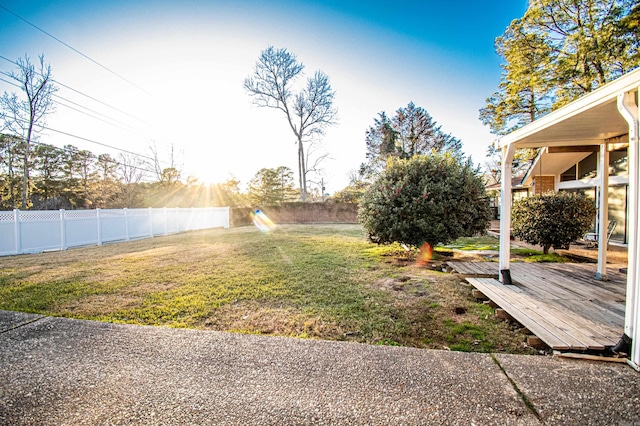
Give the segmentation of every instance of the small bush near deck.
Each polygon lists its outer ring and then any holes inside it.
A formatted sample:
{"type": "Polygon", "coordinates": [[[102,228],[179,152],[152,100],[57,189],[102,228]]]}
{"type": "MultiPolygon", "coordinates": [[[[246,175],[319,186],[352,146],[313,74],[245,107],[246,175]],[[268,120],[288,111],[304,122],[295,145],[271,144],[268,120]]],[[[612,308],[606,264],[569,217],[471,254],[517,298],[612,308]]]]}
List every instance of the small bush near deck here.
{"type": "Polygon", "coordinates": [[[567,192],[550,193],[531,196],[514,203],[512,211],[512,224],[514,236],[528,243],[542,246],[544,254],[548,254],[550,248],[561,248],[582,237],[592,226],[596,213],[593,201],[581,195],[567,192]]]}

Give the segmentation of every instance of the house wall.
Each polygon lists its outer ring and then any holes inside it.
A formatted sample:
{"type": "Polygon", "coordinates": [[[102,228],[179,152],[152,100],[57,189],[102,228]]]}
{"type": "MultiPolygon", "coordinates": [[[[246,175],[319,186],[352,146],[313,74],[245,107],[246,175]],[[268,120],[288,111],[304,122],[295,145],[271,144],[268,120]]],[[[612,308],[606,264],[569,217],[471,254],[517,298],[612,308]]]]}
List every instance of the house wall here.
{"type": "MultiPolygon", "coordinates": [[[[358,205],[351,203],[286,203],[280,206],[267,206],[260,209],[264,214],[276,224],[319,223],[358,223],[357,212],[358,214],[358,205]]],[[[252,224],[251,214],[256,210],[253,208],[231,208],[230,217],[231,226],[243,226],[252,224]]]]}
{"type": "Polygon", "coordinates": [[[540,194],[551,191],[555,191],[556,187],[555,183],[556,181],[556,177],[552,175],[546,176],[534,176],[533,181],[533,194],[540,194]]]}

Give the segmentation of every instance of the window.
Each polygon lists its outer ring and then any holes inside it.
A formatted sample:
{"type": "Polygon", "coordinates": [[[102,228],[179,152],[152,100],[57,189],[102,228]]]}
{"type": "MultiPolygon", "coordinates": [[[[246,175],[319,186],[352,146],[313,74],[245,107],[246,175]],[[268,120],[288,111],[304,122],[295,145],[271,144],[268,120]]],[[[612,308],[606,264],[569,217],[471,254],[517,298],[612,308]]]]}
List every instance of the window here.
{"type": "Polygon", "coordinates": [[[592,178],[596,177],[597,173],[597,162],[598,154],[595,152],[590,155],[578,163],[578,179],[592,178]]]}
{"type": "Polygon", "coordinates": [[[562,173],[560,179],[561,182],[578,180],[577,179],[576,177],[577,169],[576,165],[573,165],[573,166],[562,173]]]}
{"type": "Polygon", "coordinates": [[[627,147],[622,149],[610,152],[609,157],[609,172],[611,176],[628,175],[628,156],[627,147]]]}

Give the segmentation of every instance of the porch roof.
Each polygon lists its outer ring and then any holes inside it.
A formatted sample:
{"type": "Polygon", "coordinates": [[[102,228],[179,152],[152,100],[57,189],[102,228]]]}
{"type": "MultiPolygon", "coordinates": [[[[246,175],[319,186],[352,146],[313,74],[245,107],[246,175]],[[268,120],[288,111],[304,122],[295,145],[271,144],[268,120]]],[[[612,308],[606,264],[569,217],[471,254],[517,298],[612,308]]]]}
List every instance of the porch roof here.
{"type": "MultiPolygon", "coordinates": [[[[622,341],[631,340],[631,364],[640,370],[640,283],[636,282],[640,274],[640,234],[638,230],[640,223],[640,184],[638,150],[639,119],[638,114],[638,94],[640,90],[640,72],[639,68],[563,107],[503,137],[498,143],[503,149],[502,173],[500,243],[500,256],[499,267],[501,282],[511,284],[510,262],[511,186],[506,183],[511,181],[511,169],[514,153],[516,148],[561,147],[599,145],[598,184],[601,195],[598,202],[598,223],[608,223],[608,197],[609,175],[607,165],[610,139],[628,135],[629,153],[628,227],[629,231],[628,264],[624,335],[622,341]]],[[[607,280],[606,263],[606,250],[607,242],[606,227],[600,226],[599,231],[597,279],[607,280]]]]}
{"type": "Polygon", "coordinates": [[[617,110],[617,95],[622,92],[628,92],[636,89],[640,83],[640,68],[639,68],[563,107],[499,139],[498,144],[505,147],[514,143],[516,148],[526,148],[583,145],[599,145],[606,139],[613,138],[627,134],[629,130],[628,124],[617,110]]]}

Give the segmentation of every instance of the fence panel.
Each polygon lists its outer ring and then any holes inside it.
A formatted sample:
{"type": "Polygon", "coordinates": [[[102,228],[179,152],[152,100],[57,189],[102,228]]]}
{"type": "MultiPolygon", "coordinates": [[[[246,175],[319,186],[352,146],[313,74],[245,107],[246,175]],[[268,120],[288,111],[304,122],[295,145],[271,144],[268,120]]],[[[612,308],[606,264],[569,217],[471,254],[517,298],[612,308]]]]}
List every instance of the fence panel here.
{"type": "Polygon", "coordinates": [[[180,232],[179,221],[180,220],[179,215],[179,208],[172,208],[167,210],[167,234],[170,234],[180,232]]]}
{"type": "Polygon", "coordinates": [[[105,242],[110,242],[128,240],[127,235],[127,227],[125,215],[126,210],[107,209],[105,210],[100,210],[99,216],[100,240],[97,244],[101,244],[105,242]]]}
{"type": "Polygon", "coordinates": [[[224,208],[160,209],[115,209],[40,211],[0,211],[0,256],[28,253],[36,253],[48,250],[62,250],[73,247],[137,239],[193,230],[220,227],[229,228],[229,207],[224,208]]]}
{"type": "Polygon", "coordinates": [[[63,249],[74,247],[94,244],[98,244],[99,240],[97,210],[74,210],[72,211],[65,211],[63,217],[65,221],[64,232],[65,230],[65,243],[63,249]]]}
{"type": "Polygon", "coordinates": [[[48,250],[60,249],[62,245],[60,222],[60,211],[20,211],[18,215],[18,223],[20,239],[20,247],[22,253],[36,253],[48,250]]]}
{"type": "Polygon", "coordinates": [[[150,218],[148,209],[127,209],[128,229],[128,235],[129,239],[135,239],[153,237],[152,232],[150,218]]]}
{"type": "Polygon", "coordinates": [[[167,233],[166,218],[167,220],[166,208],[162,209],[149,209],[151,212],[151,219],[152,224],[151,226],[153,236],[160,235],[166,235],[167,233]]]}
{"type": "Polygon", "coordinates": [[[15,212],[13,211],[0,211],[0,256],[10,255],[17,253],[18,249],[16,246],[16,221],[14,220],[15,212]]]}

